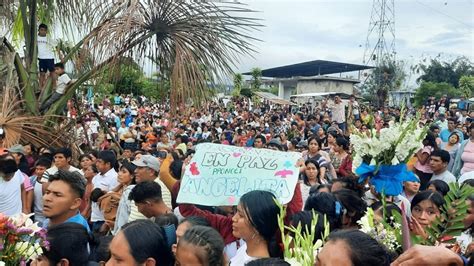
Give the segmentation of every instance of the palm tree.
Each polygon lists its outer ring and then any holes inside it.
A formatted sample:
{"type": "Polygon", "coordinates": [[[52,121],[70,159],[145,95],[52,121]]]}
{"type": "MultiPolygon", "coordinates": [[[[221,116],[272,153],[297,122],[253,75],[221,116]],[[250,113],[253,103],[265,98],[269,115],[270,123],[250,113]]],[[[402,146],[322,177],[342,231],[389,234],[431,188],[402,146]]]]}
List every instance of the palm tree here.
{"type": "MultiPolygon", "coordinates": [[[[38,105],[45,100],[44,95],[39,97],[34,94],[38,89],[37,48],[37,18],[41,17],[65,31],[83,37],[77,43],[66,51],[63,61],[73,61],[76,67],[76,81],[67,88],[65,95],[48,110],[45,114],[58,114],[80,86],[94,78],[103,68],[112,64],[120,57],[129,56],[139,61],[148,56],[158,63],[159,72],[170,78],[171,86],[170,98],[173,107],[192,98],[194,104],[198,105],[208,98],[208,78],[214,83],[224,76],[232,74],[232,69],[240,55],[251,55],[254,51],[251,41],[257,40],[248,34],[260,26],[257,19],[243,16],[253,11],[238,3],[219,3],[203,1],[142,0],[97,1],[79,0],[74,1],[56,0],[3,0],[4,4],[0,6],[0,14],[6,14],[2,21],[23,34],[25,45],[25,57],[23,61],[17,54],[15,64],[25,108],[30,114],[38,114],[38,105]],[[91,64],[81,65],[85,61],[93,62],[91,64]]],[[[4,38],[3,45],[13,52],[15,48],[4,38]]],[[[47,94],[52,91],[52,83],[48,82],[45,90],[47,94]]]]}
{"type": "Polygon", "coordinates": [[[25,143],[30,143],[37,146],[47,146],[54,145],[59,146],[66,145],[69,140],[65,138],[60,138],[61,134],[56,134],[63,128],[55,127],[51,127],[45,124],[44,120],[52,117],[40,116],[35,116],[23,111],[20,107],[22,103],[15,85],[13,71],[13,64],[4,61],[14,56],[0,49],[0,62],[2,62],[2,67],[0,70],[0,84],[3,88],[0,97],[0,130],[4,137],[0,139],[0,148],[9,147],[17,143],[21,140],[25,143]]]}
{"type": "Polygon", "coordinates": [[[79,37],[75,44],[66,45],[64,41],[58,47],[64,53],[63,63],[72,62],[74,66],[74,82],[69,84],[64,95],[45,112],[46,117],[61,114],[67,102],[84,83],[95,84],[100,73],[123,57],[129,57],[141,62],[145,58],[152,58],[157,64],[158,71],[162,76],[169,77],[171,86],[170,99],[173,113],[179,104],[192,100],[193,104],[199,106],[209,97],[208,82],[217,82],[222,77],[232,75],[232,70],[241,55],[250,55],[255,51],[251,42],[258,41],[249,34],[260,26],[259,20],[245,15],[254,12],[241,4],[200,1],[146,0],[107,0],[101,1],[79,0],[3,0],[0,6],[0,24],[10,33],[8,38],[0,39],[0,47],[14,54],[15,76],[19,77],[16,86],[18,90],[18,111],[30,116],[40,116],[38,108],[53,91],[52,80],[48,81],[41,94],[36,95],[39,90],[37,52],[37,29],[38,21],[49,23],[52,32],[63,32],[64,36],[79,37]],[[19,36],[24,42],[24,59],[20,57],[11,41],[18,42],[19,36]]]}

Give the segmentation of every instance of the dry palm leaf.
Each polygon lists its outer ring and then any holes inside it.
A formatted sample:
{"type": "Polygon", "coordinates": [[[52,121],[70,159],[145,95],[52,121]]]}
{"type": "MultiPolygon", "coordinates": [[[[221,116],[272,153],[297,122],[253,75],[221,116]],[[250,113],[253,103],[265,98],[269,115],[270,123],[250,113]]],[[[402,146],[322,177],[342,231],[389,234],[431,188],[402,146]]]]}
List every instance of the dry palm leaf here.
{"type": "Polygon", "coordinates": [[[58,134],[51,128],[45,125],[46,116],[30,116],[23,113],[21,106],[22,102],[20,101],[17,93],[13,86],[8,85],[3,88],[3,92],[0,98],[1,109],[0,116],[0,127],[3,129],[5,137],[3,140],[3,147],[9,147],[18,143],[30,143],[36,146],[61,146],[63,141],[59,140],[58,134]]]}
{"type": "Polygon", "coordinates": [[[84,42],[91,50],[95,57],[95,62],[103,62],[114,56],[131,56],[139,61],[144,57],[152,58],[157,65],[159,73],[171,78],[171,101],[173,108],[192,99],[194,104],[199,105],[209,96],[209,86],[219,82],[232,75],[232,69],[239,60],[240,55],[251,56],[255,51],[252,42],[257,40],[249,34],[261,26],[258,19],[243,16],[243,14],[252,14],[253,11],[238,3],[219,3],[203,1],[139,0],[135,0],[111,18],[100,24],[84,42]]]}

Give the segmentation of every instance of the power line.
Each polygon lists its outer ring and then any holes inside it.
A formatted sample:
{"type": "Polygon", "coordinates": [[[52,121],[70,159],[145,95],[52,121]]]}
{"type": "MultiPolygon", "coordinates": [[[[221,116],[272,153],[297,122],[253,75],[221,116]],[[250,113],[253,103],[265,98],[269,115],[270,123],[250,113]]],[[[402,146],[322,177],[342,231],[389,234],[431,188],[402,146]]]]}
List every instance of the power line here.
{"type": "Polygon", "coordinates": [[[416,0],[414,1],[421,5],[430,9],[455,21],[467,27],[472,28],[473,26],[466,23],[452,16],[438,10],[426,4],[421,2],[421,1],[416,0]]]}

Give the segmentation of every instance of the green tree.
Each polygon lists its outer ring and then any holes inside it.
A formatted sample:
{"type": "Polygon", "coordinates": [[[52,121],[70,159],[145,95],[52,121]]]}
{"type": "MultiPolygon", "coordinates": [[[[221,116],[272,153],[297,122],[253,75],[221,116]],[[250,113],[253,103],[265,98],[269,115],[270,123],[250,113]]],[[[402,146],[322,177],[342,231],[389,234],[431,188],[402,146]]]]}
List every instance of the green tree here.
{"type": "Polygon", "coordinates": [[[462,95],[466,97],[466,98],[470,98],[471,96],[474,92],[474,76],[462,76],[459,81],[459,88],[461,91],[462,95]]]}
{"type": "Polygon", "coordinates": [[[147,97],[156,101],[160,101],[161,103],[165,103],[168,98],[169,100],[169,96],[171,88],[169,79],[159,73],[154,73],[153,78],[149,79],[145,79],[143,89],[143,94],[147,97]]]}
{"type": "Polygon", "coordinates": [[[260,68],[256,67],[251,70],[251,74],[252,78],[251,79],[250,86],[252,91],[256,91],[259,90],[262,84],[262,78],[261,80],[262,75],[262,71],[260,68]]]}
{"type": "Polygon", "coordinates": [[[259,25],[257,19],[249,18],[243,15],[252,11],[237,3],[219,3],[212,1],[177,1],[165,0],[161,1],[143,0],[105,1],[15,0],[4,0],[0,6],[0,23],[14,29],[12,36],[21,36],[25,43],[24,61],[20,57],[11,44],[12,40],[2,39],[2,44],[15,54],[15,69],[19,80],[18,85],[21,92],[20,101],[25,102],[23,106],[30,114],[38,114],[38,103],[42,103],[52,90],[52,83],[50,79],[41,97],[34,93],[39,90],[38,78],[37,43],[38,18],[49,25],[49,32],[65,32],[65,36],[76,36],[80,38],[64,55],[64,62],[73,61],[77,75],[74,82],[68,86],[63,97],[49,108],[45,114],[59,114],[81,85],[87,82],[95,84],[94,80],[102,70],[117,62],[116,59],[128,54],[138,60],[146,56],[152,57],[159,67],[159,71],[169,77],[172,90],[170,96],[173,107],[190,99],[198,105],[208,98],[208,78],[214,80],[232,73],[231,67],[241,54],[251,54],[254,50],[250,41],[256,40],[247,33],[259,25]]]}
{"type": "Polygon", "coordinates": [[[268,90],[269,92],[275,95],[278,95],[279,91],[279,88],[275,86],[271,86],[268,90]]]}
{"type": "Polygon", "coordinates": [[[363,94],[364,98],[370,101],[375,103],[379,107],[383,107],[385,103],[388,96],[388,92],[391,91],[399,90],[402,86],[406,78],[405,65],[405,61],[395,61],[387,59],[388,60],[383,61],[381,65],[373,69],[372,72],[364,84],[360,88],[363,94]]]}
{"type": "Polygon", "coordinates": [[[423,81],[428,82],[444,82],[448,83],[457,88],[459,87],[459,81],[462,76],[474,75],[474,66],[472,62],[466,57],[462,56],[455,59],[451,61],[442,61],[439,56],[429,60],[425,59],[421,62],[413,67],[413,71],[417,74],[421,74],[417,81],[419,82],[423,81]]]}
{"type": "Polygon", "coordinates": [[[236,73],[235,72],[233,81],[234,85],[234,88],[232,92],[232,96],[237,97],[239,97],[241,93],[243,78],[242,74],[238,73],[236,73]]]}
{"type": "Polygon", "coordinates": [[[414,100],[416,106],[421,106],[429,97],[433,96],[439,98],[444,95],[446,95],[449,97],[457,97],[461,95],[461,91],[456,89],[455,87],[448,83],[444,82],[440,83],[430,82],[422,82],[419,87],[416,91],[414,100]]]}

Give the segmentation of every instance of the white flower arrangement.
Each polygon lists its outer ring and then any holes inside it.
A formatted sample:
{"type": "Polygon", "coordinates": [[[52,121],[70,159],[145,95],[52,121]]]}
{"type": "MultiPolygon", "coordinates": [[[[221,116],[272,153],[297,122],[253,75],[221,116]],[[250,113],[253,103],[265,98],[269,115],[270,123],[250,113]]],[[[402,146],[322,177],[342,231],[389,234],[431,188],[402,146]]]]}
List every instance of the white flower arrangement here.
{"type": "Polygon", "coordinates": [[[381,129],[378,133],[374,129],[369,136],[356,130],[350,135],[350,140],[354,157],[352,166],[354,171],[364,162],[370,165],[397,165],[401,163],[406,163],[413,155],[416,151],[423,147],[422,142],[425,137],[427,132],[426,128],[418,128],[418,119],[409,119],[396,123],[389,123],[389,127],[381,129]]]}
{"type": "MultiPolygon", "coordinates": [[[[375,221],[374,212],[371,208],[367,208],[366,214],[357,222],[360,227],[360,231],[364,232],[372,237],[389,250],[393,252],[398,251],[401,247],[399,241],[401,237],[401,224],[394,222],[392,227],[383,221],[379,222],[375,221]]],[[[394,220],[394,216],[391,216],[390,219],[394,220]]]]}

